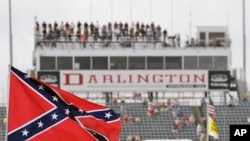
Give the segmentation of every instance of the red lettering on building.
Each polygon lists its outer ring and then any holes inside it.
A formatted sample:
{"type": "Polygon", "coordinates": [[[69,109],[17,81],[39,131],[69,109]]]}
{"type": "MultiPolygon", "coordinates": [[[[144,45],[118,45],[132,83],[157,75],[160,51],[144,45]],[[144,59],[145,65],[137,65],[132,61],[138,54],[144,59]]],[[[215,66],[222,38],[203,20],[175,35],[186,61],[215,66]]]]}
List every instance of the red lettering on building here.
{"type": "Polygon", "coordinates": [[[91,75],[90,74],[88,83],[98,83],[96,76],[97,75],[91,75]]]}
{"type": "Polygon", "coordinates": [[[120,83],[118,84],[122,83],[126,83],[126,80],[123,80],[121,79],[121,75],[119,75],[121,74],[117,75],[117,83],[120,83]]]}
{"type": "Polygon", "coordinates": [[[168,82],[169,83],[173,83],[174,76],[175,77],[178,75],[174,74],[166,74],[165,77],[169,77],[168,82]]]}
{"type": "Polygon", "coordinates": [[[190,82],[190,75],[188,74],[182,74],[181,76],[180,74],[179,81],[179,82],[183,83],[187,83],[190,82]]]}
{"type": "Polygon", "coordinates": [[[205,82],[205,75],[203,74],[200,76],[199,76],[196,74],[194,74],[194,82],[197,82],[198,80],[202,82],[205,82]]]}
{"type": "Polygon", "coordinates": [[[68,74],[64,74],[65,78],[65,82],[64,85],[82,85],[83,83],[83,75],[79,73],[70,73],[68,74]],[[77,80],[73,82],[72,81],[73,78],[71,77],[77,78],[73,80],[77,80]]]}
{"type": "Polygon", "coordinates": [[[168,84],[173,83],[171,84],[177,83],[175,84],[184,83],[205,83],[207,80],[206,74],[178,74],[180,73],[174,74],[169,74],[165,73],[159,74],[151,74],[153,73],[145,74],[147,73],[137,74],[134,73],[130,74],[110,74],[85,74],[83,77],[83,74],[79,73],[66,73],[62,75],[64,75],[65,80],[62,80],[64,84],[68,86],[73,85],[83,85],[84,81],[84,77],[86,79],[86,83],[89,84],[126,84],[159,84],[164,83],[168,84]]]}
{"type": "Polygon", "coordinates": [[[145,76],[141,75],[137,75],[138,80],[136,81],[139,83],[144,82],[148,83],[149,82],[148,77],[148,75],[143,75],[145,76]]]}
{"type": "Polygon", "coordinates": [[[112,83],[113,83],[113,80],[112,75],[103,75],[103,83],[109,83],[107,82],[112,83]]]}
{"type": "Polygon", "coordinates": [[[152,80],[153,78],[153,83],[162,83],[163,82],[162,77],[164,76],[160,74],[157,74],[153,75],[153,76],[152,80]]]}

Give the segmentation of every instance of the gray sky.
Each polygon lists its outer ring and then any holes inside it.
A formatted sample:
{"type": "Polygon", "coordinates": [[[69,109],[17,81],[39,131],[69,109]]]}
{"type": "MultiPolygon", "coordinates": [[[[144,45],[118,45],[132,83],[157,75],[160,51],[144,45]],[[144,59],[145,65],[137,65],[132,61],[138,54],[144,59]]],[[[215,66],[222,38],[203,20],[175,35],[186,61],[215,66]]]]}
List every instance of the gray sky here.
{"type": "MultiPolygon", "coordinates": [[[[35,15],[40,23],[44,21],[54,23],[54,21],[60,22],[63,21],[67,21],[76,23],[79,19],[82,22],[88,21],[89,22],[98,20],[101,25],[110,21],[125,22],[131,23],[131,21],[149,23],[152,21],[162,27],[167,29],[169,33],[180,33],[182,40],[186,40],[185,35],[190,34],[195,37],[197,26],[229,26],[229,32],[232,42],[232,68],[242,68],[242,47],[243,43],[242,34],[242,0],[12,0],[12,24],[13,46],[13,65],[23,71],[32,68],[32,52],[34,49],[34,23],[35,15]],[[188,28],[191,22],[192,28],[188,28]]],[[[7,91],[9,55],[9,0],[0,0],[0,40],[1,38],[0,47],[1,47],[0,56],[1,63],[0,68],[0,86],[1,90],[0,98],[2,93],[7,91]]],[[[250,38],[250,14],[250,2],[246,0],[246,21],[247,57],[250,52],[249,48],[250,38]]],[[[247,60],[247,74],[250,75],[250,62],[247,60]]]]}

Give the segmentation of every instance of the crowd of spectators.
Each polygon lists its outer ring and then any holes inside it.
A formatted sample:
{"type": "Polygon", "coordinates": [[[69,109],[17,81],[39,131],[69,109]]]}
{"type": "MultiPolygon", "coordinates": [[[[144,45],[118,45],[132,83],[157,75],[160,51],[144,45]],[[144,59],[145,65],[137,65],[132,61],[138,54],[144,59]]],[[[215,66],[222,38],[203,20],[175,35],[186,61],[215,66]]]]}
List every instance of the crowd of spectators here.
{"type": "Polygon", "coordinates": [[[118,40],[122,37],[128,37],[138,39],[140,36],[144,39],[151,40],[155,39],[155,40],[159,39],[163,34],[163,39],[166,40],[168,36],[167,30],[165,28],[163,31],[160,25],[155,26],[153,22],[149,24],[146,24],[137,22],[136,24],[133,23],[132,22],[130,26],[126,21],[125,23],[121,22],[115,22],[113,23],[109,22],[106,26],[105,24],[101,26],[98,21],[89,23],[85,22],[86,23],[81,23],[79,20],[76,25],[72,22],[71,23],[67,22],[64,23],[63,20],[59,25],[55,20],[54,24],[50,23],[42,22],[41,26],[37,20],[36,23],[36,33],[42,33],[43,37],[47,39],[51,39],[63,36],[64,37],[68,37],[70,40],[72,36],[76,36],[78,40],[79,39],[81,38],[81,35],[92,36],[97,40],[98,39],[104,40],[105,39],[111,39],[114,35],[117,41],[118,40]],[[40,32],[40,26],[43,28],[40,32]]]}
{"type": "Polygon", "coordinates": [[[42,36],[41,40],[45,41],[56,40],[61,40],[61,39],[69,41],[75,40],[76,41],[80,41],[84,43],[88,42],[89,37],[93,37],[93,41],[105,41],[107,46],[112,42],[118,42],[122,40],[136,41],[149,42],[159,42],[166,46],[170,45],[180,47],[181,41],[180,34],[168,35],[167,29],[162,29],[161,25],[157,25],[153,22],[149,23],[138,22],[129,24],[126,22],[115,22],[113,23],[109,22],[106,24],[101,25],[98,21],[89,23],[87,22],[81,23],[79,20],[76,24],[73,22],[65,22],[61,21],[59,24],[56,20],[54,23],[48,23],[44,22],[40,23],[36,20],[35,32],[36,30],[36,36],[42,36]]]}
{"type": "MultiPolygon", "coordinates": [[[[139,22],[133,22],[129,24],[128,22],[109,22],[106,24],[100,24],[99,21],[91,22],[84,22],[78,21],[77,23],[71,22],[65,21],[67,22],[61,21],[59,24],[56,20],[54,23],[49,22],[49,23],[45,22],[39,23],[39,21],[35,21],[35,28],[36,38],[41,37],[38,41],[70,41],[79,42],[83,43],[83,47],[86,47],[86,43],[90,42],[89,37],[91,37],[91,42],[105,42],[105,46],[110,46],[110,43],[115,42],[138,42],[157,43],[161,43],[165,47],[169,46],[176,47],[181,47],[181,38],[180,34],[176,33],[176,34],[169,35],[167,29],[163,29],[160,25],[153,22],[149,23],[139,22]]],[[[183,42],[183,46],[185,47],[206,46],[204,40],[200,40],[200,41],[186,35],[186,39],[183,42]]],[[[224,39],[221,39],[214,37],[209,40],[209,46],[225,46],[224,39]]]]}
{"type": "MultiPolygon", "coordinates": [[[[163,113],[169,112],[172,115],[173,121],[172,127],[168,127],[166,128],[171,128],[173,135],[173,137],[177,137],[179,132],[184,128],[188,128],[188,126],[195,126],[195,119],[193,115],[194,114],[188,115],[187,111],[182,110],[178,98],[169,98],[164,102],[158,102],[150,101],[150,100],[146,98],[142,98],[140,93],[134,93],[131,98],[135,99],[139,98],[142,102],[142,106],[147,106],[147,108],[145,107],[147,111],[145,112],[148,117],[149,118],[153,118],[161,115],[162,114],[163,116],[167,115],[163,113]]],[[[128,124],[138,125],[143,124],[142,118],[143,117],[138,117],[138,115],[131,115],[133,108],[134,107],[129,107],[124,100],[121,100],[120,104],[119,102],[122,123],[128,125],[126,126],[131,126],[128,124]]],[[[138,141],[135,139],[135,135],[128,135],[126,141],[138,141]]],[[[159,118],[155,118],[156,120],[159,118]]],[[[145,115],[140,115],[143,116],[145,115]]]]}

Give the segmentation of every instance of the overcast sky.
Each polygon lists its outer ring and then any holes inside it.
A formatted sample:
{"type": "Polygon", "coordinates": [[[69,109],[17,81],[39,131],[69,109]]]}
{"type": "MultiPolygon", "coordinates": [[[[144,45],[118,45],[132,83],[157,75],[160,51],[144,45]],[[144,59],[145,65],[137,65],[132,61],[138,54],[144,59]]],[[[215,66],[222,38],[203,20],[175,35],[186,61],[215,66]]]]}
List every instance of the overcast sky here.
{"type": "MultiPolygon", "coordinates": [[[[180,33],[182,40],[186,40],[185,35],[191,33],[192,36],[195,36],[197,26],[228,26],[229,30],[229,35],[232,41],[232,68],[242,69],[242,59],[243,31],[242,0],[11,0],[12,5],[12,24],[13,46],[13,65],[24,72],[32,67],[32,52],[34,49],[34,22],[35,16],[40,23],[44,21],[54,23],[54,21],[60,22],[63,21],[73,22],[75,23],[80,20],[81,22],[98,20],[101,25],[111,21],[126,22],[131,23],[131,21],[149,23],[152,21],[156,24],[158,24],[167,29],[169,33],[180,33]]],[[[1,62],[0,69],[0,84],[1,92],[0,96],[7,91],[8,74],[9,54],[9,0],[0,0],[0,48],[1,46],[0,57],[1,62]]],[[[249,48],[250,40],[250,14],[250,4],[249,0],[246,0],[246,21],[247,57],[250,52],[249,48]]],[[[247,74],[250,74],[250,62],[247,60],[247,74]]]]}

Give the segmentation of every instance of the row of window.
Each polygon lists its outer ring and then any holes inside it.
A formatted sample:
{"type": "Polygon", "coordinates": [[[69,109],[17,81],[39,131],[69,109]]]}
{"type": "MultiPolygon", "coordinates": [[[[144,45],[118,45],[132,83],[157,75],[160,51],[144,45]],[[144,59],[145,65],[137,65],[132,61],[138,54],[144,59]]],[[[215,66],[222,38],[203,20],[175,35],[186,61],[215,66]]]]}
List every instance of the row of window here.
{"type": "Polygon", "coordinates": [[[145,70],[164,69],[195,69],[218,70],[228,70],[228,60],[226,56],[170,56],[172,57],[160,56],[155,57],[151,56],[139,56],[117,57],[97,56],[82,57],[78,56],[72,57],[61,56],[55,57],[50,57],[40,56],[40,70],[110,70],[142,70],[147,69],[145,70]]]}

